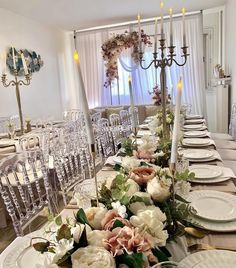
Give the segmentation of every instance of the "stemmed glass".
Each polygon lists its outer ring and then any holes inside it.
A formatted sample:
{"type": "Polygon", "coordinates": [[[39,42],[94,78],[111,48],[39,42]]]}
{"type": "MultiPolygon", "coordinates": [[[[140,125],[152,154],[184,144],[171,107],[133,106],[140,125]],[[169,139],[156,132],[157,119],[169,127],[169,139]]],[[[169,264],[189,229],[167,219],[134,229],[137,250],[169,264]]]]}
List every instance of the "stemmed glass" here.
{"type": "Polygon", "coordinates": [[[10,138],[10,139],[14,139],[15,137],[15,124],[11,122],[9,122],[8,127],[8,131],[10,138]]]}

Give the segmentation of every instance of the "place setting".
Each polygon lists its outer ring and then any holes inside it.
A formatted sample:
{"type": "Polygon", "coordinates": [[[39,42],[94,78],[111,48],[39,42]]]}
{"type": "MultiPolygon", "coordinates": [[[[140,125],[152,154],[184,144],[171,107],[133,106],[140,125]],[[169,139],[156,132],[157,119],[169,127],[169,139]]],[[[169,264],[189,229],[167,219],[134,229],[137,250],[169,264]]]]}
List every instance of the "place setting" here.
{"type": "Polygon", "coordinates": [[[207,130],[207,128],[205,124],[192,124],[188,125],[184,125],[183,128],[184,131],[193,131],[191,130],[200,131],[207,130]]]}
{"type": "Polygon", "coordinates": [[[202,138],[209,137],[210,139],[210,135],[209,132],[205,130],[206,131],[201,131],[195,130],[197,131],[192,130],[194,131],[188,131],[184,132],[184,137],[187,138],[202,138]]]}
{"type": "Polygon", "coordinates": [[[183,146],[186,147],[204,147],[211,146],[211,144],[214,148],[215,146],[215,144],[213,140],[208,138],[184,138],[182,141],[183,146]]]}
{"type": "Polygon", "coordinates": [[[222,160],[218,152],[214,150],[198,149],[183,149],[185,150],[181,150],[181,154],[183,154],[183,157],[187,159],[191,162],[197,162],[199,163],[204,162],[208,162],[216,160],[222,161],[222,160]]]}

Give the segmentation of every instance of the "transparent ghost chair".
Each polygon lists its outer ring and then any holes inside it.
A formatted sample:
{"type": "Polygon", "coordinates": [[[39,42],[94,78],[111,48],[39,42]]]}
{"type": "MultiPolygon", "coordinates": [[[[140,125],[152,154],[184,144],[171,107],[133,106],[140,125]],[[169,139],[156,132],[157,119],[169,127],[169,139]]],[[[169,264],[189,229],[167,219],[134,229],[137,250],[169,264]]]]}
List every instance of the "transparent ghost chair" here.
{"type": "Polygon", "coordinates": [[[126,110],[121,110],[120,112],[120,116],[122,127],[123,136],[126,137],[128,137],[132,132],[132,128],[130,115],[128,111],[126,110]]]}
{"type": "Polygon", "coordinates": [[[102,153],[105,159],[112,155],[114,155],[114,148],[112,134],[109,125],[109,123],[108,119],[103,118],[98,121],[98,133],[100,144],[102,151],[102,153]]]}
{"type": "Polygon", "coordinates": [[[131,108],[130,106],[128,110],[130,115],[131,121],[131,123],[133,127],[136,126],[140,125],[139,124],[139,117],[138,108],[136,107],[134,107],[134,116],[135,124],[134,124],[132,116],[132,107],[131,108]]]}
{"type": "Polygon", "coordinates": [[[97,124],[98,120],[102,119],[101,118],[101,114],[102,116],[101,112],[97,112],[91,115],[91,117],[92,123],[97,124]]]}
{"type": "Polygon", "coordinates": [[[49,180],[47,171],[42,153],[38,150],[25,153],[16,154],[10,158],[7,158],[1,161],[0,166],[0,193],[4,202],[6,209],[10,216],[17,236],[23,236],[25,228],[30,225],[32,221],[36,218],[43,209],[47,207],[51,213],[55,212],[56,207],[53,199],[52,190],[49,180]]]}
{"type": "Polygon", "coordinates": [[[117,152],[119,149],[121,145],[123,137],[122,132],[122,127],[120,121],[120,116],[117,114],[111,114],[109,117],[109,119],[111,127],[110,127],[113,139],[115,152],[117,152]]]}

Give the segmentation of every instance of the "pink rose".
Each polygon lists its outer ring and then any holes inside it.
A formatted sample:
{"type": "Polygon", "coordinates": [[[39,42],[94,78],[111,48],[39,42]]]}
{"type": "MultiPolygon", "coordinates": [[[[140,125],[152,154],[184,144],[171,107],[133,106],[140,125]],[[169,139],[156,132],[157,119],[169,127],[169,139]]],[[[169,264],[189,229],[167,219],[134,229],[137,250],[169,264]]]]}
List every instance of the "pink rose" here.
{"type": "Polygon", "coordinates": [[[139,151],[135,151],[134,150],[133,155],[139,159],[143,159],[150,160],[154,159],[155,157],[152,152],[151,152],[144,150],[137,150],[139,151]]]}
{"type": "Polygon", "coordinates": [[[112,229],[114,224],[116,220],[118,220],[124,224],[125,226],[129,226],[130,227],[131,225],[129,221],[125,219],[124,219],[117,213],[118,212],[114,210],[110,210],[104,215],[106,216],[102,219],[101,223],[102,227],[102,229],[106,230],[110,230],[112,229]]]}
{"type": "Polygon", "coordinates": [[[130,178],[134,180],[134,181],[140,185],[144,185],[148,183],[147,182],[151,180],[155,177],[156,173],[155,169],[151,167],[141,166],[142,167],[137,167],[132,169],[130,172],[130,178]]]}
{"type": "Polygon", "coordinates": [[[146,252],[150,251],[150,249],[154,247],[154,244],[152,236],[145,232],[139,233],[139,232],[138,228],[137,228],[125,226],[126,227],[120,228],[120,227],[113,229],[111,233],[108,237],[104,242],[106,244],[106,248],[114,255],[112,256],[121,255],[126,252],[127,254],[131,254],[135,251],[136,252],[146,252]]]}

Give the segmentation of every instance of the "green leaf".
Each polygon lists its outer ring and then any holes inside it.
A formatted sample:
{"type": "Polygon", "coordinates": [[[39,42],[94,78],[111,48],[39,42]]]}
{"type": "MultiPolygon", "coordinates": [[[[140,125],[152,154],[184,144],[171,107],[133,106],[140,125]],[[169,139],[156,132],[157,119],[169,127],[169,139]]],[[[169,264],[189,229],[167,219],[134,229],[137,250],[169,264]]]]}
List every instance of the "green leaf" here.
{"type": "Polygon", "coordinates": [[[44,253],[48,251],[48,248],[50,244],[48,240],[47,242],[40,242],[33,244],[34,249],[39,252],[43,254],[44,253]]]}
{"type": "Polygon", "coordinates": [[[76,219],[78,223],[87,224],[89,225],[89,223],[87,219],[86,215],[83,209],[81,208],[80,208],[77,213],[76,215],[76,219]]]}
{"type": "Polygon", "coordinates": [[[124,254],[117,257],[117,261],[118,263],[117,268],[119,265],[120,264],[125,264],[130,268],[143,268],[143,254],[141,253],[133,253],[132,255],[124,254]]]}
{"type": "Polygon", "coordinates": [[[115,221],[111,230],[111,231],[116,228],[118,227],[122,227],[120,228],[124,227],[124,225],[121,221],[117,220],[115,220],[115,221]]]}
{"type": "Polygon", "coordinates": [[[134,195],[135,196],[132,196],[129,202],[131,204],[137,202],[142,202],[147,206],[151,205],[151,200],[147,197],[142,197],[134,195]]]}
{"type": "Polygon", "coordinates": [[[59,214],[59,216],[55,218],[55,221],[56,225],[61,226],[63,222],[62,219],[62,218],[59,214]]]}
{"type": "Polygon", "coordinates": [[[62,239],[66,239],[69,240],[72,236],[70,227],[68,225],[64,224],[59,228],[58,232],[57,230],[57,234],[56,238],[58,242],[59,241],[62,239]]]}
{"type": "Polygon", "coordinates": [[[168,258],[172,256],[171,254],[166,247],[159,247],[159,250],[163,252],[168,258]]]}
{"type": "Polygon", "coordinates": [[[159,249],[155,248],[156,249],[152,249],[152,251],[154,255],[155,256],[157,257],[159,262],[169,261],[169,260],[165,253],[163,252],[159,249]]]}
{"type": "Polygon", "coordinates": [[[117,164],[115,164],[113,168],[115,171],[120,171],[121,167],[121,165],[117,164]]]}

